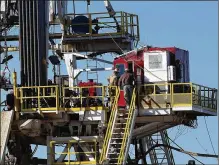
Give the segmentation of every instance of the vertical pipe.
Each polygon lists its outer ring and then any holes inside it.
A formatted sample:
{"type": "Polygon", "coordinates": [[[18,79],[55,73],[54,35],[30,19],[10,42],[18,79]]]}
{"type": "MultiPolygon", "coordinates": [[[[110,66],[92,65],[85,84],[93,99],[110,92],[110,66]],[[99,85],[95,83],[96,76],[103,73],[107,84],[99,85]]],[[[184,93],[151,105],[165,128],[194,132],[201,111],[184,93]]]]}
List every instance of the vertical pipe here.
{"type": "Polygon", "coordinates": [[[19,49],[20,63],[21,67],[20,65],[21,70],[20,68],[21,81],[21,85],[25,84],[24,83],[23,76],[24,70],[24,66],[23,55],[22,57],[23,51],[22,44],[21,44],[23,41],[23,33],[22,28],[23,30],[23,24],[21,23],[22,21],[22,13],[21,8],[22,10],[22,5],[23,1],[18,1],[18,6],[19,22],[19,28],[20,26],[19,31],[20,34],[19,39],[19,49]]]}
{"type": "Polygon", "coordinates": [[[23,51],[24,63],[24,84],[25,86],[29,85],[27,83],[27,78],[28,74],[27,67],[28,63],[27,62],[27,54],[26,47],[27,41],[26,43],[27,39],[27,35],[26,22],[26,14],[27,10],[25,6],[25,2],[27,1],[23,1],[22,6],[22,10],[23,8],[22,13],[23,19],[22,24],[24,25],[23,28],[23,43],[22,47],[24,52],[23,51]]]}
{"type": "Polygon", "coordinates": [[[38,77],[37,75],[37,80],[36,84],[37,82],[36,86],[37,85],[41,84],[39,83],[40,79],[40,75],[39,77],[40,73],[40,70],[41,72],[39,62],[40,61],[40,57],[39,56],[40,52],[39,48],[40,50],[39,45],[40,38],[39,34],[40,30],[39,26],[40,28],[39,19],[39,11],[38,13],[39,6],[38,8],[40,1],[37,2],[36,3],[36,7],[35,12],[36,10],[36,14],[37,20],[36,18],[37,30],[36,28],[37,36],[37,54],[36,58],[37,64],[36,68],[39,68],[37,69],[38,77]]]}
{"type": "Polygon", "coordinates": [[[37,86],[38,85],[37,80],[38,82],[38,74],[37,65],[38,67],[37,60],[38,51],[37,47],[38,49],[38,45],[37,30],[38,30],[37,25],[37,17],[36,10],[37,2],[34,0],[33,3],[33,20],[36,20],[34,21],[33,22],[33,46],[34,44],[33,49],[33,65],[34,71],[33,69],[34,73],[34,86],[37,86]]]}
{"type": "Polygon", "coordinates": [[[30,50],[29,52],[30,46],[30,31],[29,29],[30,25],[28,24],[30,24],[29,20],[30,22],[29,18],[30,12],[29,4],[29,0],[28,1],[24,1],[25,5],[26,12],[25,13],[26,17],[25,20],[26,18],[25,24],[26,28],[25,26],[26,30],[26,45],[24,45],[26,48],[26,59],[27,63],[26,67],[28,68],[27,71],[26,76],[27,74],[27,86],[30,86],[30,67],[31,69],[30,62],[30,50]]]}
{"type": "Polygon", "coordinates": [[[38,20],[37,18],[38,24],[38,61],[38,67],[40,75],[39,76],[39,84],[42,85],[46,85],[47,83],[47,54],[48,54],[47,50],[48,42],[47,44],[48,38],[48,29],[47,31],[48,23],[48,14],[46,14],[48,11],[48,2],[42,1],[38,1],[37,10],[38,20]],[[39,11],[40,9],[40,13],[39,11]]]}
{"type": "Polygon", "coordinates": [[[19,13],[20,35],[20,45],[21,67],[21,81],[22,86],[30,86],[47,85],[47,66],[48,42],[48,2],[45,1],[31,0],[28,1],[18,1],[19,5],[19,13]]]}
{"type": "Polygon", "coordinates": [[[16,72],[13,72],[13,84],[14,98],[14,104],[15,102],[14,107],[14,109],[16,112],[18,107],[17,102],[17,87],[16,89],[17,83],[17,79],[16,72]]]}
{"type": "Polygon", "coordinates": [[[30,45],[29,49],[29,53],[28,54],[29,58],[30,74],[29,79],[30,77],[30,86],[34,86],[33,81],[34,83],[34,72],[33,57],[33,48],[34,46],[33,42],[34,44],[33,39],[33,32],[34,34],[33,24],[34,20],[33,22],[33,0],[29,0],[29,7],[30,11],[29,16],[29,33],[30,31],[29,35],[30,33],[29,38],[29,44],[30,42],[29,47],[30,45]]]}

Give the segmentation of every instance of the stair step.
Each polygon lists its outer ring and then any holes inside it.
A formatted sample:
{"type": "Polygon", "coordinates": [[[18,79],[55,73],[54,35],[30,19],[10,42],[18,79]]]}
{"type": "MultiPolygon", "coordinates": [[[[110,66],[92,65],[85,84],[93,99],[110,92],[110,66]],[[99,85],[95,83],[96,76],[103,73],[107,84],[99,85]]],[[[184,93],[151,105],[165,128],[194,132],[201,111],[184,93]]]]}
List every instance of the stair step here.
{"type": "Polygon", "coordinates": [[[124,125],[125,127],[126,123],[115,123],[115,125],[124,125]]]}
{"type": "Polygon", "coordinates": [[[127,120],[128,118],[128,114],[119,114],[118,112],[117,117],[117,118],[121,118],[119,119],[126,117],[127,120]]]}
{"type": "Polygon", "coordinates": [[[125,121],[126,122],[128,118],[117,118],[116,121],[125,121]]]}
{"type": "Polygon", "coordinates": [[[126,128],[114,128],[114,130],[124,129],[126,128]]]}
{"type": "Polygon", "coordinates": [[[111,134],[120,135],[124,135],[124,133],[113,133],[111,134]]]}
{"type": "Polygon", "coordinates": [[[117,112],[117,114],[124,115],[128,115],[130,113],[124,112],[117,112]]]}
{"type": "Polygon", "coordinates": [[[110,145],[122,145],[122,143],[110,143],[110,145]]]}

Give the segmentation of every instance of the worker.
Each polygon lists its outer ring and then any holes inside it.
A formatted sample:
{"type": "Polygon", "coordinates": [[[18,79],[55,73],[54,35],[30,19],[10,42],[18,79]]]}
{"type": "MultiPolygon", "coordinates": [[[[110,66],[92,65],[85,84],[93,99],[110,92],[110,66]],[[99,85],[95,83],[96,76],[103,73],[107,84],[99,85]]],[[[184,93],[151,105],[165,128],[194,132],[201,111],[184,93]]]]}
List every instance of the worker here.
{"type": "Polygon", "coordinates": [[[6,102],[8,112],[9,111],[13,109],[14,107],[14,91],[12,90],[11,92],[10,90],[6,97],[6,102]]]}
{"type": "Polygon", "coordinates": [[[122,87],[122,88],[124,92],[124,98],[126,103],[126,107],[128,110],[131,103],[132,94],[134,85],[135,85],[135,80],[133,75],[130,70],[126,68],[125,71],[125,73],[121,75],[121,76],[118,83],[119,86],[122,87]]]}
{"type": "Polygon", "coordinates": [[[111,75],[108,79],[109,85],[112,86],[117,86],[118,84],[118,72],[119,74],[118,68],[115,68],[113,74],[114,75],[111,75]]]}
{"type": "Polygon", "coordinates": [[[119,74],[118,68],[115,68],[113,74],[108,78],[109,86],[108,90],[110,98],[109,99],[109,106],[111,107],[114,101],[114,99],[116,95],[116,88],[118,85],[119,76],[118,72],[119,74]]]}
{"type": "Polygon", "coordinates": [[[117,68],[115,68],[113,73],[108,79],[109,84],[111,91],[110,89],[110,94],[111,96],[115,96],[115,91],[116,91],[114,86],[118,86],[119,75],[117,74],[119,73],[117,68]]]}
{"type": "Polygon", "coordinates": [[[181,81],[181,77],[182,79],[181,72],[181,67],[180,60],[176,60],[175,62],[176,70],[176,80],[179,84],[181,81]]]}
{"type": "Polygon", "coordinates": [[[7,80],[6,80],[5,76],[5,72],[3,71],[1,71],[0,78],[0,84],[3,85],[4,84],[5,85],[7,80]]]}

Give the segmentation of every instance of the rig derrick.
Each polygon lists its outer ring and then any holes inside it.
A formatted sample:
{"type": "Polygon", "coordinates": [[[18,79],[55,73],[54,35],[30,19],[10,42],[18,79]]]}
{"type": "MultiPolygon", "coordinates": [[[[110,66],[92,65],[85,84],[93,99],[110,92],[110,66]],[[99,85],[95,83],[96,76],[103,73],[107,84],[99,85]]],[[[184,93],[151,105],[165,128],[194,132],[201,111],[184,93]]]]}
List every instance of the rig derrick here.
{"type": "Polygon", "coordinates": [[[197,116],[217,116],[217,89],[206,87],[190,82],[189,61],[189,52],[180,48],[172,47],[163,48],[146,46],[134,50],[134,44],[140,40],[138,15],[120,11],[114,11],[112,5],[108,0],[104,2],[107,12],[97,13],[68,13],[66,9],[69,1],[43,1],[33,0],[31,1],[6,1],[1,17],[4,25],[0,30],[4,34],[13,26],[19,26],[19,35],[9,35],[1,36],[0,42],[19,41],[19,47],[8,46],[0,47],[0,53],[5,53],[6,61],[11,59],[7,56],[8,51],[19,51],[20,61],[20,73],[19,78],[14,71],[12,77],[13,81],[6,81],[5,77],[1,75],[1,89],[14,91],[7,94],[5,105],[8,109],[1,112],[1,164],[10,165],[39,165],[43,164],[52,165],[79,164],[90,165],[113,164],[117,165],[147,163],[146,157],[148,153],[152,164],[166,163],[170,165],[175,165],[174,158],[170,147],[168,135],[166,129],[181,125],[195,127],[197,116]],[[126,108],[123,87],[104,85],[99,76],[91,76],[87,82],[78,82],[79,76],[82,72],[96,73],[98,71],[106,71],[117,69],[120,77],[127,68],[135,76],[135,85],[132,93],[130,106],[126,108]],[[33,157],[39,145],[47,147],[47,156],[41,158],[33,157]],[[93,67],[91,60],[113,65],[107,68],[98,68],[96,63],[93,67]],[[113,53],[117,56],[111,61],[99,57],[106,53],[113,53]],[[52,80],[48,79],[48,59],[52,65],[54,73],[52,80]],[[88,60],[87,68],[77,68],[78,60],[88,60]],[[62,32],[52,33],[48,30],[50,26],[59,27],[62,32]],[[135,159],[129,156],[130,145],[135,146],[135,159]],[[60,72],[63,60],[67,70],[67,76],[60,72]],[[154,146],[160,144],[164,145],[157,150],[154,146]],[[48,57],[50,48],[54,54],[48,57]],[[58,44],[55,39],[61,39],[58,44]]]}

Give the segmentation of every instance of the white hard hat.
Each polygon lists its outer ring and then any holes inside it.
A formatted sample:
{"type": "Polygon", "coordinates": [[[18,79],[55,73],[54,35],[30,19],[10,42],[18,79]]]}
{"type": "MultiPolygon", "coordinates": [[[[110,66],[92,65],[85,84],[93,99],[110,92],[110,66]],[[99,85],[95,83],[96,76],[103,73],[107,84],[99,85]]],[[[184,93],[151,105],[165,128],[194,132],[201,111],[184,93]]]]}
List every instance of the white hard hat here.
{"type": "Polygon", "coordinates": [[[125,71],[128,71],[130,69],[126,68],[125,67],[125,71]]]}
{"type": "Polygon", "coordinates": [[[115,67],[114,72],[119,72],[118,68],[116,68],[115,67]]]}

